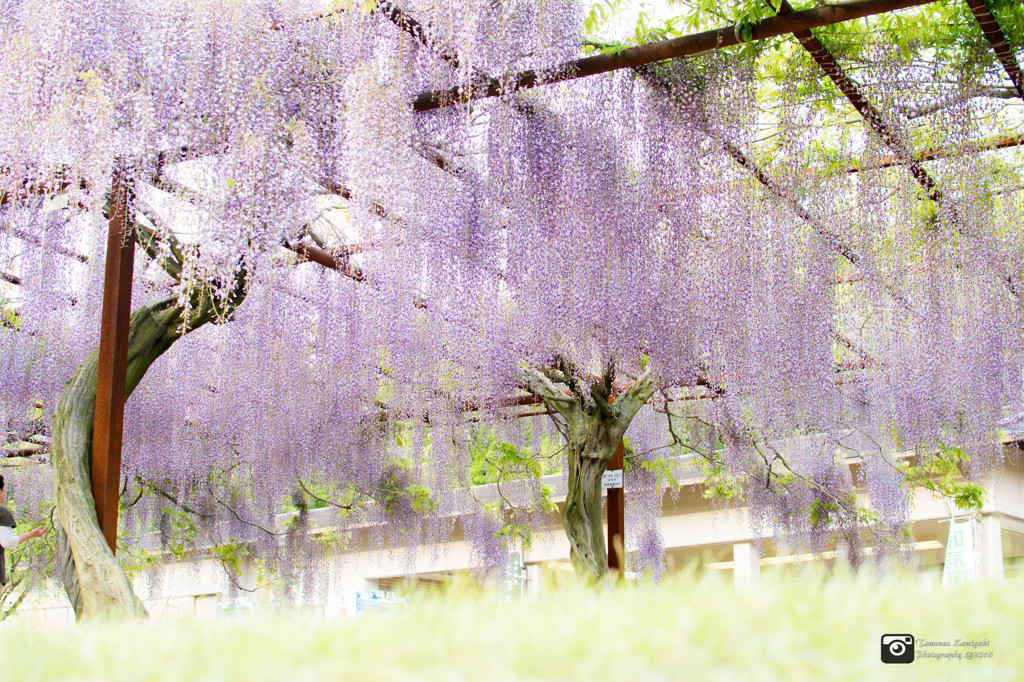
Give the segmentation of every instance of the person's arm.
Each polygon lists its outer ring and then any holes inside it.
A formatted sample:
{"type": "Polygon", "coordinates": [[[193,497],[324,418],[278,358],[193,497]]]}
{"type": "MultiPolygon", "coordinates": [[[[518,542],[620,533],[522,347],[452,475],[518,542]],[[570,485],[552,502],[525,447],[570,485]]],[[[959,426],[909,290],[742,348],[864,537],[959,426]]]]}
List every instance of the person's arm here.
{"type": "Polygon", "coordinates": [[[12,550],[18,547],[22,543],[30,539],[40,537],[46,533],[46,526],[41,526],[20,536],[14,533],[13,528],[4,526],[0,526],[0,545],[6,550],[12,550]]]}
{"type": "Polygon", "coordinates": [[[22,543],[30,539],[41,537],[47,532],[46,526],[40,526],[32,530],[19,536],[19,543],[22,543]]]}

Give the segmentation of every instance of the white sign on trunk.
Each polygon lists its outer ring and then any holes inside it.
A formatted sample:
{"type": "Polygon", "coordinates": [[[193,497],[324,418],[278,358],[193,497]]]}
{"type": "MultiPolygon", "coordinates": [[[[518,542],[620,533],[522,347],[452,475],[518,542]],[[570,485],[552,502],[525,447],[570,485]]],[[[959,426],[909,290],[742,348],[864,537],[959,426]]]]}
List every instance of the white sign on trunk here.
{"type": "Polygon", "coordinates": [[[623,469],[617,469],[615,470],[607,470],[603,473],[602,480],[602,489],[623,488],[623,469]]]}

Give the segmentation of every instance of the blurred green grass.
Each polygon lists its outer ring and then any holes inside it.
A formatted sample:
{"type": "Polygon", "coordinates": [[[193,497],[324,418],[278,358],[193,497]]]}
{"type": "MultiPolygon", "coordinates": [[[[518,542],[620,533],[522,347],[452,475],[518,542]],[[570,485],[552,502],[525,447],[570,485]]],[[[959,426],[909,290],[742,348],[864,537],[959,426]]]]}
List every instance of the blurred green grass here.
{"type": "MultiPolygon", "coordinates": [[[[641,585],[589,588],[571,584],[550,588],[536,599],[506,603],[493,593],[454,592],[444,596],[412,597],[408,611],[385,617],[347,618],[323,624],[282,611],[238,623],[178,621],[112,622],[45,628],[15,623],[0,628],[0,680],[490,680],[944,680],[1024,680],[1024,620],[1024,586],[1014,581],[972,585],[948,591],[928,582],[848,576],[825,579],[807,569],[796,577],[763,579],[757,590],[736,591],[730,582],[715,576],[675,575],[659,586],[641,585]],[[880,663],[880,637],[887,633],[911,633],[919,640],[988,640],[993,657],[986,660],[918,660],[906,666],[880,663]]],[[[963,646],[942,650],[966,652],[963,646]]]]}

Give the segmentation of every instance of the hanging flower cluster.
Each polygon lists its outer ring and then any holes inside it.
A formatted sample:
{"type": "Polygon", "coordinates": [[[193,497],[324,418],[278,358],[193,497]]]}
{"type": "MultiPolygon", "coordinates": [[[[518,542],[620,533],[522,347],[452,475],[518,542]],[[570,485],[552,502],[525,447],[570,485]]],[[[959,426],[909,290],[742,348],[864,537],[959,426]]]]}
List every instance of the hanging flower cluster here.
{"type": "MultiPolygon", "coordinates": [[[[1008,114],[974,97],[976,72],[950,66],[932,83],[897,50],[879,47],[877,63],[858,75],[895,130],[903,152],[865,126],[834,126],[814,103],[820,76],[796,68],[789,89],[758,81],[748,54],[708,55],[417,113],[411,106],[417,93],[484,83],[533,68],[542,81],[578,55],[582,11],[574,2],[445,1],[409,6],[222,1],[162,2],[5,2],[0,32],[0,268],[21,282],[2,290],[5,324],[0,330],[0,420],[12,433],[28,429],[27,405],[52,407],[72,371],[97,344],[107,197],[116,168],[134,183],[135,217],[151,237],[137,259],[133,301],[228,299],[242,282],[248,297],[238,310],[180,340],[154,365],[126,405],[124,471],[130,486],[151,492],[129,514],[138,533],[159,528],[164,505],[190,510],[211,543],[240,538],[268,556],[281,551],[273,519],[296,491],[336,507],[339,527],[375,528],[380,544],[437,542],[452,532],[455,516],[475,507],[464,493],[470,461],[465,418],[501,421],[501,399],[516,395],[523,366],[569,361],[585,385],[612,358],[625,376],[651,366],[661,403],[679,421],[698,416],[714,436],[688,427],[684,439],[741,482],[755,523],[767,532],[788,531],[820,550],[837,533],[858,536],[843,510],[855,486],[838,444],[854,429],[875,439],[864,474],[869,501],[894,533],[908,517],[888,456],[901,449],[930,453],[939,443],[971,453],[972,474],[998,461],[997,424],[1020,403],[1022,275],[1020,152],[948,154],[928,166],[937,191],[928,193],[908,170],[907,148],[963,149],[992,133],[1008,114]],[[295,249],[318,243],[343,263],[337,272],[297,258],[295,249]],[[953,104],[912,121],[904,112],[952,97],[953,104]]],[[[645,523],[628,547],[657,575],[662,542],[656,528],[662,481],[640,468],[627,483],[646,507],[629,510],[645,523]]],[[[643,459],[656,460],[670,420],[645,416],[643,459]]],[[[494,535],[491,517],[472,516],[465,533],[476,545],[494,535]]],[[[504,553],[476,548],[485,561],[504,561],[504,553]]]]}

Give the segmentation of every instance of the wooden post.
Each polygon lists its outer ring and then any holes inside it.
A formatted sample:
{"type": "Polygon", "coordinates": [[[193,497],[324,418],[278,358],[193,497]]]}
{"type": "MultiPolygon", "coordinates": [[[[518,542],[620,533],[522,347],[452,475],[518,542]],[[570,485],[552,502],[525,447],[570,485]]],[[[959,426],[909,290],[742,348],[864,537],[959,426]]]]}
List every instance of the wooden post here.
{"type": "MultiPolygon", "coordinates": [[[[624,487],[607,489],[607,546],[609,571],[618,571],[618,579],[623,580],[625,567],[619,559],[624,552],[624,487]]],[[[624,466],[624,446],[621,440],[607,471],[622,470],[624,466]]]]}
{"type": "Polygon", "coordinates": [[[108,214],[108,242],[106,258],[92,450],[91,483],[100,528],[112,551],[116,552],[121,457],[133,267],[135,240],[133,213],[133,192],[125,170],[118,166],[113,175],[108,214]]]}

